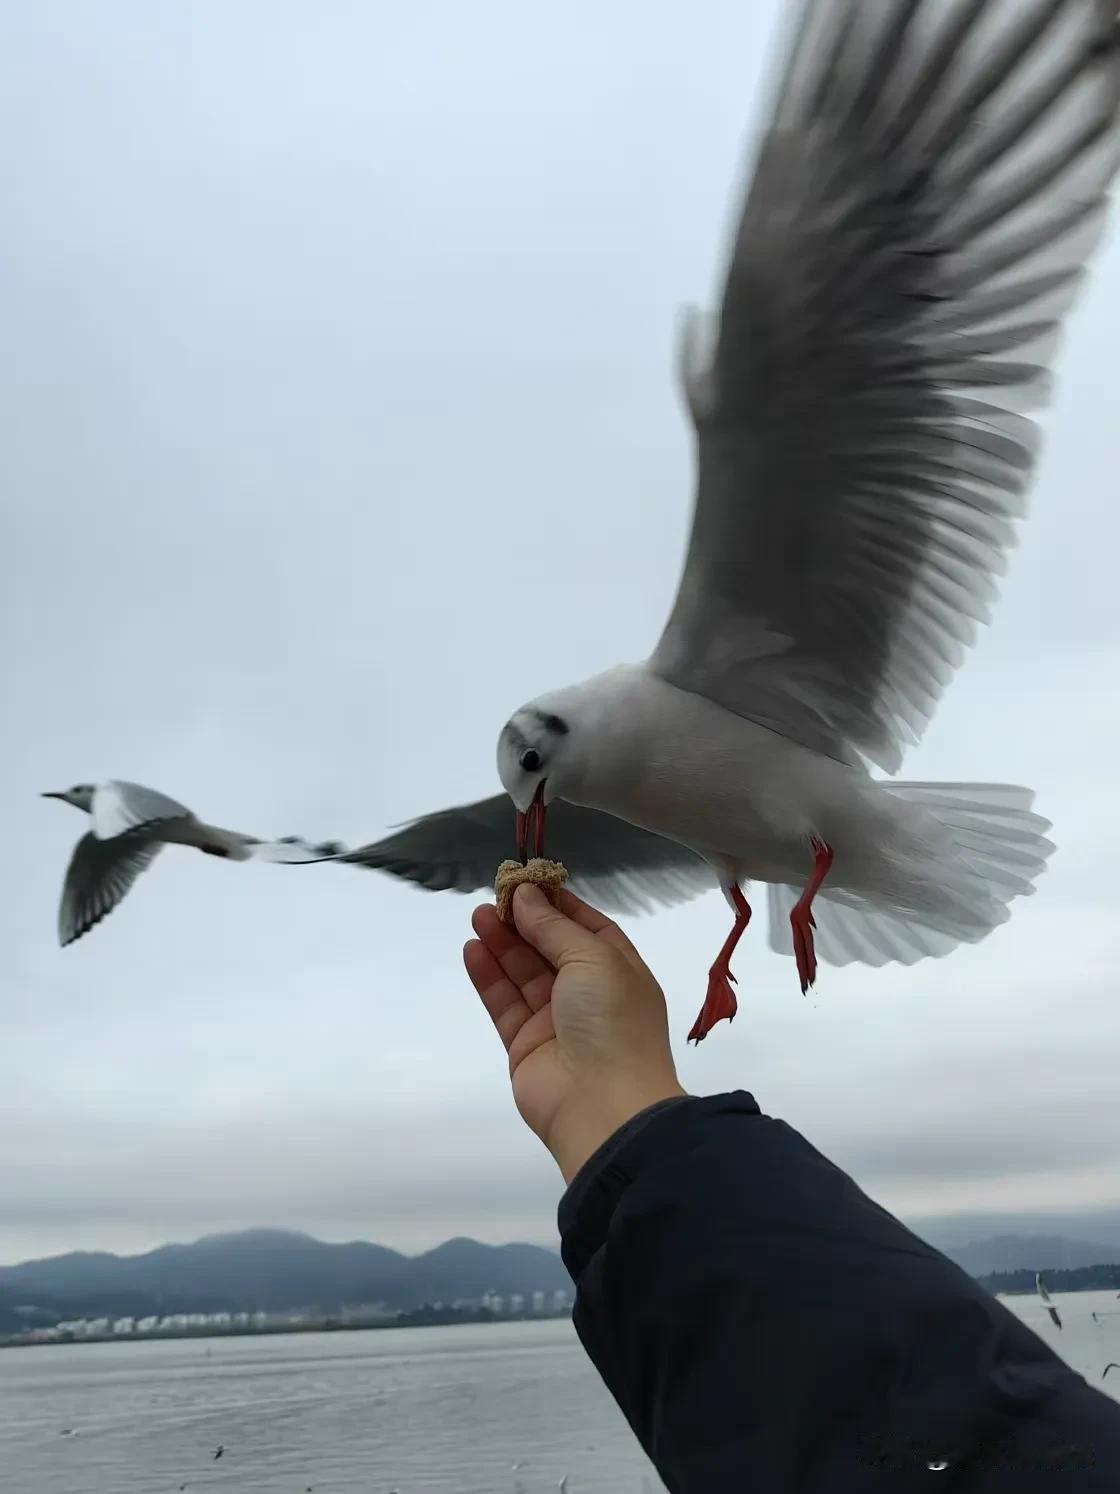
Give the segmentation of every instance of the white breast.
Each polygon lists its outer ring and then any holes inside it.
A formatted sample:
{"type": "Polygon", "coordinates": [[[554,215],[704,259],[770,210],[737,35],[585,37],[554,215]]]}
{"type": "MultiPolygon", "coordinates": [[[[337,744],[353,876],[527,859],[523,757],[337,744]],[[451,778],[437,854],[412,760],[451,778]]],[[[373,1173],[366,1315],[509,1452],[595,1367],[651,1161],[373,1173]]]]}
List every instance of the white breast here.
{"type": "MultiPolygon", "coordinates": [[[[811,864],[806,847],[812,834],[836,843],[853,840],[842,832],[856,805],[874,785],[864,772],[813,752],[700,697],[670,685],[641,666],[623,666],[582,687],[594,696],[595,746],[567,797],[613,814],[689,846],[719,864],[733,864],[740,878],[799,882],[811,864]]],[[[866,814],[862,807],[858,815],[866,835],[866,814]]]]}

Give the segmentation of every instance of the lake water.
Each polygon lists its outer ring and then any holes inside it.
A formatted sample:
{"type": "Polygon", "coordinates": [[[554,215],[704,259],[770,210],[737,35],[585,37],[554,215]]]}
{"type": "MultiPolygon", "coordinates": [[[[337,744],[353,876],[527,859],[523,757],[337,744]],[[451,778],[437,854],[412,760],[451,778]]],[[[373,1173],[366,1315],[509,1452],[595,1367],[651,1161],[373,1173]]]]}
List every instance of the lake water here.
{"type": "Polygon", "coordinates": [[[54,1346],[0,1352],[0,1488],[13,1494],[175,1494],[185,1482],[189,1494],[222,1491],[226,1494],[391,1494],[554,1494],[566,1474],[568,1494],[653,1494],[663,1488],[566,1321],[420,1329],[364,1331],[227,1339],[54,1346]]]}
{"type": "MultiPolygon", "coordinates": [[[[173,1494],[181,1488],[230,1494],[393,1494],[547,1494],[566,1474],[568,1494],[656,1494],[662,1487],[565,1321],[213,1340],[48,1347],[0,1352],[0,1486],[14,1494],[173,1494]]],[[[1007,1304],[1096,1386],[1109,1359],[1120,1360],[1120,1299],[1106,1292],[1054,1296],[1065,1326],[1059,1333],[1033,1297],[1008,1298],[1007,1304]]],[[[1120,1370],[1101,1386],[1120,1400],[1120,1370]]]]}

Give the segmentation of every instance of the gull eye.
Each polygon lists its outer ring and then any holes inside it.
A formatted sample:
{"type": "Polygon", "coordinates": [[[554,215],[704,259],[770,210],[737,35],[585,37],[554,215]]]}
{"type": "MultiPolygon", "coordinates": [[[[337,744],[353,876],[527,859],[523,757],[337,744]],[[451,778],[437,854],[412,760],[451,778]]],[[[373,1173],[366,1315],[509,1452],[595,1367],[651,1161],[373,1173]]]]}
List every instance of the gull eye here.
{"type": "Polygon", "coordinates": [[[527,748],[520,754],[519,763],[523,770],[530,773],[535,772],[541,767],[541,755],[535,748],[527,748]]]}

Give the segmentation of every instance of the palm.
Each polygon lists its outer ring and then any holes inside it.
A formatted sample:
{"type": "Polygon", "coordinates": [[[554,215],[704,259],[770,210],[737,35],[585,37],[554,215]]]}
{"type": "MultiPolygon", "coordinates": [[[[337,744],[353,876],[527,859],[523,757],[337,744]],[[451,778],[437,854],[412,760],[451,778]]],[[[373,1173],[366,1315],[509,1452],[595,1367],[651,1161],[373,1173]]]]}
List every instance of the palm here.
{"type": "Polygon", "coordinates": [[[523,1054],[515,1064],[511,1051],[511,1079],[514,1098],[519,1114],[537,1135],[547,1134],[565,1097],[570,1077],[563,1061],[561,1048],[555,1033],[551,1004],[528,1018],[519,1035],[524,1037],[523,1054]]]}
{"type": "MultiPolygon", "coordinates": [[[[482,944],[467,946],[467,968],[507,1049],[515,1103],[524,1120],[540,1136],[546,1135],[557,1112],[572,1090],[572,1062],[596,1048],[597,1029],[607,1015],[601,987],[601,974],[577,961],[558,973],[512,929],[500,922],[492,906],[477,908],[472,921],[482,944]]],[[[637,956],[617,926],[573,898],[565,898],[566,907],[596,936],[623,954],[637,956]]]]}
{"type": "Polygon", "coordinates": [[[507,1051],[515,1101],[522,1118],[547,1145],[569,1180],[596,1148],[626,1120],[657,1100],[683,1094],[676,1076],[669,1044],[664,998],[658,984],[625,935],[602,914],[564,890],[553,913],[543,902],[528,917],[532,943],[499,921],[493,906],[478,907],[472,921],[477,937],[463,950],[467,970],[507,1051]]]}

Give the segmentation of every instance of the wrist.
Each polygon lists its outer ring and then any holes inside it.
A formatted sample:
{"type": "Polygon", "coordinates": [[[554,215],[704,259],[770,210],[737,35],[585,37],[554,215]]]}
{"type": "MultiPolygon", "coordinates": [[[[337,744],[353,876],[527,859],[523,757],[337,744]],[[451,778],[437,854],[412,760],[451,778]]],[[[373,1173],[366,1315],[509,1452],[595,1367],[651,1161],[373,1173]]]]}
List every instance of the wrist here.
{"type": "Polygon", "coordinates": [[[543,1140],[558,1165],[566,1184],[570,1184],[581,1168],[618,1129],[646,1109],[664,1100],[686,1097],[686,1092],[673,1075],[659,1079],[646,1079],[592,1086],[570,1097],[558,1113],[543,1140]]]}

